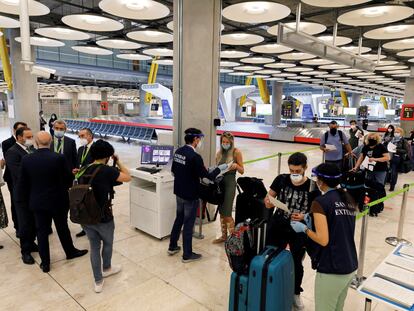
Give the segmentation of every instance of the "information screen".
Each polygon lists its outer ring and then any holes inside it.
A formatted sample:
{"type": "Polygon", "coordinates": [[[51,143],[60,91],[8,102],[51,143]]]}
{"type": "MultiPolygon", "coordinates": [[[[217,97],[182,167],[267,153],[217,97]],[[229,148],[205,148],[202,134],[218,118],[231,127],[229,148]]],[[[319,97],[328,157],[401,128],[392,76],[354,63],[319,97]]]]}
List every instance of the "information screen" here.
{"type": "Polygon", "coordinates": [[[174,150],[174,146],[162,145],[142,145],[141,150],[141,165],[167,165],[172,158],[174,150]]]}

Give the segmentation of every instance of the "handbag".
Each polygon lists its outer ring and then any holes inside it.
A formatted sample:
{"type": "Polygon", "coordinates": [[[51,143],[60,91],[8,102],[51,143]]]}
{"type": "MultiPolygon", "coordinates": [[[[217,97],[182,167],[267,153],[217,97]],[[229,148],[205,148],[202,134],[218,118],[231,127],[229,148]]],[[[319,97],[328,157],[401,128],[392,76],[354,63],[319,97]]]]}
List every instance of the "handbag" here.
{"type": "Polygon", "coordinates": [[[8,224],[8,218],[6,209],[5,205],[1,191],[0,192],[0,229],[2,229],[7,228],[8,224]]]}
{"type": "Polygon", "coordinates": [[[200,184],[199,190],[200,198],[204,201],[214,205],[219,205],[223,204],[224,200],[224,192],[221,186],[222,178],[218,177],[215,181],[207,182],[201,181],[200,184]]]}

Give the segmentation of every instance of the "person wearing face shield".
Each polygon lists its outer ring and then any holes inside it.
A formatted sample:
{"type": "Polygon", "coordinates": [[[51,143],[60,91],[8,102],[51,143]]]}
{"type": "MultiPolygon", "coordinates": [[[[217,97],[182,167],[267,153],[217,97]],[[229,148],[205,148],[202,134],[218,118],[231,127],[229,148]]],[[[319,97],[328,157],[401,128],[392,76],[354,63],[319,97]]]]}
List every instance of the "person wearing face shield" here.
{"type": "Polygon", "coordinates": [[[390,169],[390,191],[394,191],[396,185],[398,180],[399,169],[403,162],[409,158],[409,146],[407,141],[404,137],[404,130],[399,127],[395,128],[394,136],[390,142],[396,146],[395,152],[391,152],[390,169]]]}
{"type": "Polygon", "coordinates": [[[347,191],[339,187],[342,175],[339,169],[335,165],[324,163],[313,169],[312,173],[316,176],[316,184],[322,194],[313,201],[311,207],[311,214],[306,223],[300,222],[292,222],[292,228],[298,233],[303,233],[309,238],[307,248],[312,264],[312,268],[317,271],[315,279],[315,311],[342,311],[350,284],[358,267],[358,261],[354,237],[357,210],[357,206],[347,191]]]}
{"type": "Polygon", "coordinates": [[[306,213],[309,213],[312,202],[320,193],[314,186],[313,182],[309,178],[305,176],[307,168],[307,158],[305,154],[301,153],[293,153],[288,160],[288,165],[290,174],[282,174],[276,177],[271,186],[268,195],[265,199],[265,206],[270,209],[274,207],[269,198],[271,196],[286,204],[289,210],[289,214],[281,210],[276,210],[268,225],[267,244],[284,248],[289,243],[294,262],[295,272],[295,289],[294,304],[295,310],[303,310],[304,306],[300,295],[303,290],[301,287],[304,271],[303,264],[303,260],[305,253],[306,235],[303,233],[295,233],[290,225],[291,221],[304,222],[306,213]]]}
{"type": "Polygon", "coordinates": [[[381,139],[378,133],[369,133],[366,137],[365,141],[365,145],[362,149],[362,151],[352,171],[357,171],[360,167],[366,157],[368,157],[369,164],[367,168],[365,168],[367,173],[366,179],[374,181],[384,186],[387,174],[388,164],[390,160],[390,156],[386,147],[381,143],[381,139]]]}
{"type": "Polygon", "coordinates": [[[171,171],[174,176],[174,193],[176,196],[177,212],[170,238],[170,243],[167,253],[172,256],[180,252],[181,248],[178,243],[182,227],[183,229],[182,239],[183,243],[183,251],[182,262],[186,263],[202,259],[202,255],[193,252],[192,247],[192,241],[193,229],[196,217],[196,213],[200,203],[200,196],[199,192],[200,184],[200,180],[205,178],[213,180],[221,173],[228,169],[228,164],[222,164],[209,173],[205,166],[202,157],[195,151],[201,146],[204,135],[199,129],[193,128],[189,128],[184,133],[185,145],[177,149],[174,155],[171,171]]]}
{"type": "Polygon", "coordinates": [[[82,169],[78,180],[79,184],[88,184],[93,174],[96,174],[92,180],[91,184],[95,198],[102,211],[102,217],[100,223],[92,225],[82,225],[90,244],[90,259],[95,282],[94,289],[97,294],[103,291],[104,279],[121,271],[121,265],[112,265],[112,254],[115,224],[112,209],[112,202],[114,195],[114,187],[122,183],[131,181],[131,177],[128,168],[123,165],[118,156],[115,155],[113,146],[109,143],[100,139],[91,145],[90,152],[93,162],[82,169]],[[112,159],[116,167],[107,165],[110,159],[112,159]]]}
{"type": "Polygon", "coordinates": [[[325,154],[325,162],[330,163],[335,165],[342,171],[343,166],[344,156],[353,156],[352,149],[346,136],[342,131],[338,130],[338,125],[336,121],[331,121],[329,125],[329,130],[321,137],[320,142],[320,148],[325,154]]]}
{"type": "MultiPolygon", "coordinates": [[[[92,132],[89,128],[83,128],[78,132],[79,142],[80,146],[77,152],[77,163],[76,168],[74,168],[72,172],[75,175],[75,179],[78,179],[78,175],[82,169],[92,163],[93,159],[90,152],[91,148],[93,145],[93,138],[94,136],[92,132]]],[[[76,237],[81,237],[86,235],[85,231],[82,230],[76,234],[76,237]]]]}
{"type": "MultiPolygon", "coordinates": [[[[20,244],[22,259],[23,263],[31,265],[35,263],[34,259],[30,253],[38,251],[38,247],[35,243],[36,233],[34,216],[33,212],[27,209],[21,208],[16,204],[17,198],[15,197],[16,193],[16,189],[14,189],[12,193],[14,194],[11,199],[16,207],[17,217],[19,225],[19,230],[18,234],[20,238],[20,244]]],[[[26,155],[34,152],[34,146],[33,135],[31,129],[27,127],[21,127],[16,130],[16,143],[6,152],[5,157],[6,164],[9,169],[11,176],[13,185],[17,187],[22,160],[26,155]]]]}
{"type": "Polygon", "coordinates": [[[56,153],[64,155],[69,169],[72,171],[76,168],[77,162],[77,153],[76,144],[75,140],[66,136],[65,135],[67,128],[66,122],[63,120],[56,120],[53,124],[54,135],[50,149],[56,153]]]}
{"type": "Polygon", "coordinates": [[[236,191],[237,182],[236,181],[236,173],[244,174],[243,160],[241,151],[234,146],[234,136],[229,132],[224,132],[220,138],[220,148],[216,155],[216,165],[227,164],[232,164],[228,172],[223,175],[222,186],[224,194],[224,201],[219,206],[221,228],[222,236],[212,241],[215,244],[222,243],[226,241],[228,234],[234,232],[235,223],[232,214],[233,204],[236,191]]]}

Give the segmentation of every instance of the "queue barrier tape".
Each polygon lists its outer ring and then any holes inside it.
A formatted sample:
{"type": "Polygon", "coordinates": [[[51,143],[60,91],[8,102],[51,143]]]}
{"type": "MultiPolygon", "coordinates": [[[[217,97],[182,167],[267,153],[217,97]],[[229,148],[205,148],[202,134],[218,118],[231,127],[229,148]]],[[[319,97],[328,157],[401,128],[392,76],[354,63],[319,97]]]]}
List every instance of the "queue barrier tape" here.
{"type": "Polygon", "coordinates": [[[362,212],[357,214],[356,219],[357,220],[361,219],[363,217],[369,213],[371,207],[378,204],[382,203],[403,193],[410,190],[410,188],[414,186],[414,183],[410,184],[409,184],[407,188],[404,188],[394,192],[384,197],[369,203],[364,206],[368,208],[362,212]]]}
{"type": "Polygon", "coordinates": [[[302,153],[306,152],[320,149],[320,147],[311,147],[313,148],[309,148],[297,151],[281,153],[279,153],[263,157],[252,160],[249,160],[242,163],[244,164],[248,164],[255,163],[261,161],[270,159],[275,158],[279,156],[284,156],[293,154],[298,152],[302,152],[302,153]]]}

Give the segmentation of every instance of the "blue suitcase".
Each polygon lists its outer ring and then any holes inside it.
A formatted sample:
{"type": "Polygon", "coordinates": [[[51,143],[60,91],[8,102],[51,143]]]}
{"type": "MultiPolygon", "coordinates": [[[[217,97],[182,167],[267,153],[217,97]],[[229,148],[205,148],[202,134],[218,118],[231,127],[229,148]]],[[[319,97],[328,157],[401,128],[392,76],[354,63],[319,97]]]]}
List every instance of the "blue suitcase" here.
{"type": "Polygon", "coordinates": [[[267,246],[260,255],[255,256],[251,263],[249,272],[248,297],[247,311],[291,311],[293,303],[294,291],[294,266],[292,257],[290,252],[283,249],[267,246]]]}
{"type": "Polygon", "coordinates": [[[247,305],[248,283],[248,275],[238,275],[237,273],[233,272],[231,276],[230,291],[229,307],[229,311],[247,311],[247,305]]]}

